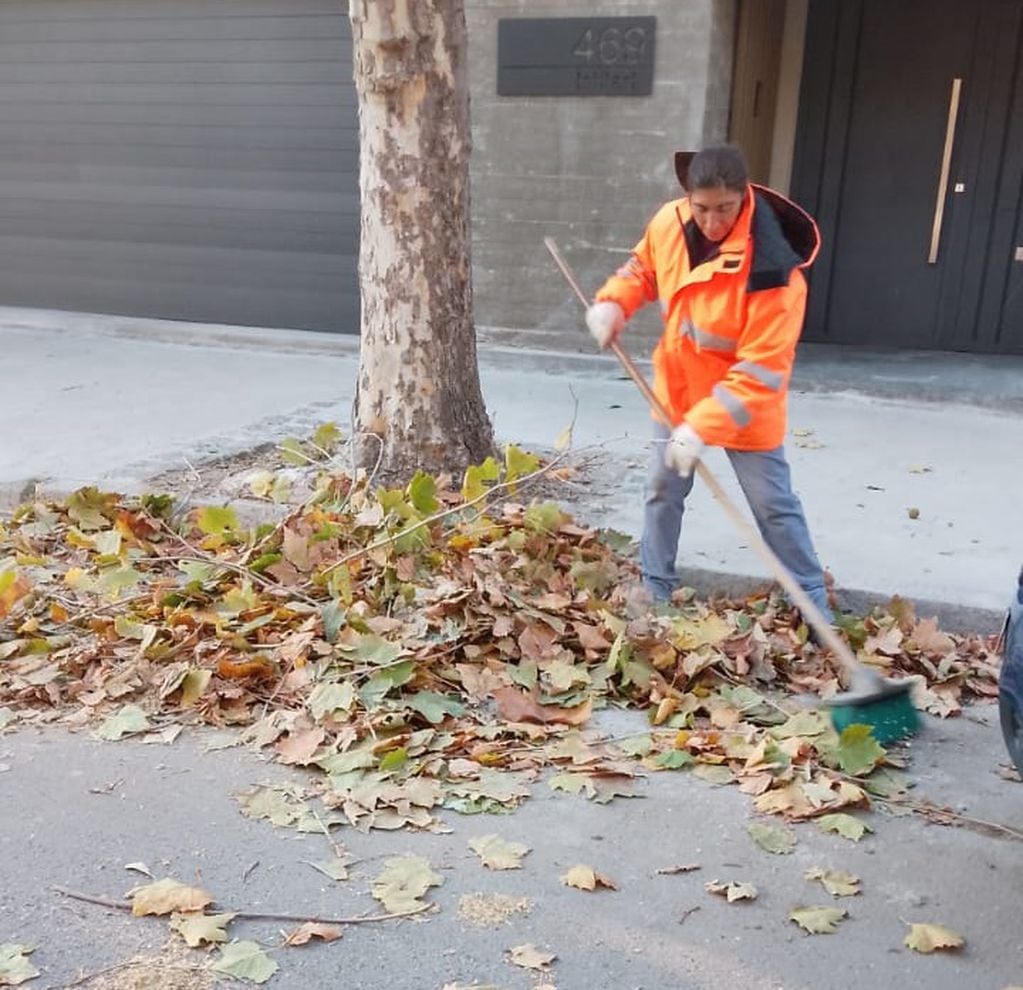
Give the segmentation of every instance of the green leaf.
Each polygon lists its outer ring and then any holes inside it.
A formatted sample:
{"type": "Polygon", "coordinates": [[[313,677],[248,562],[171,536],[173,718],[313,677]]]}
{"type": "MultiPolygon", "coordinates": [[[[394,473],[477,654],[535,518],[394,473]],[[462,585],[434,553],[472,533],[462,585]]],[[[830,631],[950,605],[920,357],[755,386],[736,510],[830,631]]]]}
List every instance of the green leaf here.
{"type": "Polygon", "coordinates": [[[126,704],[117,713],[110,715],[96,731],[95,735],[99,738],[110,741],[117,741],[128,735],[148,730],[151,726],[147,716],[141,708],[133,704],[126,704]]]}
{"type": "Polygon", "coordinates": [[[407,654],[407,650],[402,646],[386,640],[374,634],[354,634],[350,641],[337,643],[337,648],[345,653],[354,662],[382,666],[392,663],[402,656],[407,654]]]}
{"type": "Polygon", "coordinates": [[[113,506],[117,499],[116,495],[101,492],[96,488],[91,486],[81,488],[73,493],[66,501],[68,516],[84,531],[106,529],[110,525],[113,506]]]}
{"type": "Polygon", "coordinates": [[[113,530],[107,530],[97,533],[93,540],[95,549],[98,554],[114,557],[120,555],[122,544],[122,537],[119,531],[113,530]]]}
{"type": "Polygon", "coordinates": [[[101,572],[96,582],[96,590],[103,593],[112,600],[119,598],[122,591],[136,588],[142,575],[131,566],[125,565],[106,568],[101,572]]]}
{"type": "Polygon", "coordinates": [[[424,515],[431,515],[439,509],[439,503],[436,497],[436,482],[433,476],[418,470],[410,481],[407,490],[411,503],[418,512],[424,515]]]}
{"type": "Polygon", "coordinates": [[[347,681],[336,683],[326,683],[318,684],[312,691],[307,701],[307,705],[311,713],[316,720],[322,719],[325,715],[338,711],[349,713],[355,701],[355,692],[351,682],[347,681]]]}
{"type": "Polygon", "coordinates": [[[222,569],[211,563],[206,563],[198,561],[182,561],[177,564],[179,570],[185,575],[189,582],[204,584],[210,581],[222,572],[222,569]]]}
{"type": "Polygon", "coordinates": [[[725,897],[729,903],[741,900],[755,900],[758,895],[757,888],[751,883],[735,881],[724,883],[715,880],[705,883],[705,890],[710,893],[725,897]]]}
{"type": "Polygon", "coordinates": [[[848,814],[842,813],[833,813],[816,818],[819,829],[826,832],[835,832],[852,841],[858,842],[867,831],[871,833],[872,829],[860,820],[848,814]]]}
{"type": "Polygon", "coordinates": [[[683,750],[673,749],[659,754],[653,761],[655,766],[662,769],[668,769],[672,770],[685,768],[695,763],[695,758],[689,753],[683,750]]]}
{"type": "Polygon", "coordinates": [[[852,874],[842,871],[826,871],[819,867],[814,867],[804,874],[805,879],[812,881],[817,879],[828,892],[834,896],[853,896],[860,893],[859,878],[852,874]]]}
{"type": "Polygon", "coordinates": [[[35,951],[35,947],[12,943],[0,944],[0,986],[14,986],[19,985],[40,975],[39,971],[28,961],[27,956],[35,951]]]}
{"type": "Polygon", "coordinates": [[[411,855],[390,858],[385,863],[384,871],[372,882],[371,895],[381,902],[389,913],[405,913],[415,911],[423,907],[424,903],[420,899],[430,887],[442,885],[444,879],[432,870],[428,861],[423,857],[411,855]]]}
{"type": "Polygon", "coordinates": [[[465,473],[462,488],[462,497],[467,503],[483,495],[486,490],[486,483],[497,481],[500,475],[500,469],[493,457],[488,457],[482,464],[469,466],[465,473]]]}
{"type": "Polygon", "coordinates": [[[347,610],[341,602],[335,599],[323,606],[321,610],[321,617],[323,625],[324,637],[328,643],[335,644],[340,631],[345,624],[347,615],[347,610]]]}
{"type": "Polygon", "coordinates": [[[554,441],[553,446],[554,450],[559,452],[567,450],[571,445],[573,437],[573,426],[570,424],[563,429],[558,435],[554,441]]]}
{"type": "Polygon", "coordinates": [[[791,715],[783,724],[770,728],[770,735],[777,739],[786,739],[794,737],[812,737],[820,735],[826,731],[829,727],[825,718],[821,713],[813,711],[804,711],[791,715]]]}
{"type": "Polygon", "coordinates": [[[549,502],[531,504],[524,514],[524,524],[527,529],[537,533],[548,534],[555,532],[565,519],[565,515],[555,503],[549,502]]]}
{"type": "Polygon", "coordinates": [[[278,446],[284,462],[292,466],[305,466],[315,462],[315,458],[309,456],[301,440],[293,437],[283,439],[278,446]]]}
{"type": "Polygon", "coordinates": [[[854,776],[870,773],[886,755],[885,749],[879,745],[872,735],[870,726],[862,724],[851,724],[841,732],[836,756],[842,772],[854,776]]]}
{"type": "Polygon", "coordinates": [[[141,501],[142,508],[151,516],[155,518],[165,519],[169,519],[176,501],[175,496],[168,494],[147,494],[142,496],[141,501]]]}
{"type": "Polygon", "coordinates": [[[458,717],[464,714],[465,710],[464,705],[451,697],[430,691],[421,691],[405,698],[406,705],[419,713],[432,724],[438,724],[448,715],[458,717]]]}
{"type": "Polygon", "coordinates": [[[391,690],[408,682],[414,675],[416,667],[414,661],[406,661],[377,672],[359,689],[358,694],[360,699],[367,710],[372,710],[377,707],[391,690]]]}
{"type": "Polygon", "coordinates": [[[693,771],[694,775],[716,786],[722,786],[731,783],[734,778],[732,772],[727,766],[699,763],[693,771]]]}
{"type": "Polygon", "coordinates": [[[624,755],[636,758],[647,756],[653,748],[653,738],[648,734],[631,737],[617,741],[615,744],[624,755]]]}
{"type": "Polygon", "coordinates": [[[218,960],[209,967],[212,971],[225,974],[242,980],[259,984],[267,982],[278,970],[278,964],[267,956],[259,945],[252,941],[236,941],[222,947],[218,960]]]}
{"type": "Polygon", "coordinates": [[[524,844],[506,841],[494,833],[470,839],[469,846],[480,858],[483,865],[488,868],[497,871],[516,869],[521,868],[522,858],[530,851],[530,847],[524,844]]]}
{"type": "Polygon", "coordinates": [[[329,453],[333,451],[343,438],[342,432],[338,426],[334,421],[327,421],[318,425],[312,436],[312,441],[316,446],[329,453]]]}
{"type": "Polygon", "coordinates": [[[777,855],[787,855],[793,852],[796,841],[794,834],[787,829],[754,822],[747,825],[747,831],[752,840],[765,851],[777,855]]]}
{"type": "Polygon", "coordinates": [[[506,482],[512,482],[519,478],[533,473],[539,469],[540,462],[538,457],[530,453],[526,453],[514,445],[508,444],[505,448],[505,478],[506,482]]]}
{"type": "Polygon", "coordinates": [[[206,506],[199,511],[196,518],[196,523],[202,533],[209,535],[224,534],[239,529],[240,525],[238,518],[234,510],[227,506],[206,506]]]}
{"type": "Polygon", "coordinates": [[[171,929],[178,932],[183,938],[188,946],[195,948],[205,944],[224,943],[229,939],[225,928],[236,915],[232,912],[210,915],[199,912],[176,912],[171,915],[169,924],[171,929]]]}
{"type": "Polygon", "coordinates": [[[408,750],[402,746],[389,751],[382,756],[379,762],[379,768],[381,772],[388,773],[402,769],[408,762],[408,750]]]}
{"type": "Polygon", "coordinates": [[[789,915],[789,919],[797,924],[810,934],[829,934],[835,932],[840,921],[847,916],[847,911],[831,907],[812,906],[795,908],[789,915]]]}

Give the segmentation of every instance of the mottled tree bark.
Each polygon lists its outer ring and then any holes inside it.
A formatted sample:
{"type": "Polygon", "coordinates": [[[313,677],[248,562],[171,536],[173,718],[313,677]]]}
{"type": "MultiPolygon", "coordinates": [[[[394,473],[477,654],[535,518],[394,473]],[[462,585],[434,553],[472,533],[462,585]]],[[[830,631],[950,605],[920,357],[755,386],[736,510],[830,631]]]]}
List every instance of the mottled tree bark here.
{"type": "Polygon", "coordinates": [[[351,0],[355,76],[360,108],[361,170],[361,245],[359,266],[362,303],[361,352],[355,428],[380,439],[364,438],[359,450],[362,465],[374,465],[382,448],[381,475],[388,478],[407,476],[418,467],[430,472],[458,471],[491,453],[492,431],[480,389],[473,318],[469,236],[469,105],[463,0],[351,0]]]}

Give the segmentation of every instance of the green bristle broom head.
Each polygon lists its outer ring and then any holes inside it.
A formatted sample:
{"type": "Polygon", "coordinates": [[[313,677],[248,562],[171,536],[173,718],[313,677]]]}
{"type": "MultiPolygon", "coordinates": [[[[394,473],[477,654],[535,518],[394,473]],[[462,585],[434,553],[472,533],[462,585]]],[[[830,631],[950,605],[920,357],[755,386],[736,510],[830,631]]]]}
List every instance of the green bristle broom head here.
{"type": "Polygon", "coordinates": [[[858,698],[843,702],[841,696],[831,699],[829,705],[832,722],[838,732],[853,724],[863,724],[869,726],[874,739],[881,744],[886,744],[917,733],[921,727],[919,715],[911,700],[908,685],[899,684],[895,690],[888,690],[875,698],[858,698]]]}

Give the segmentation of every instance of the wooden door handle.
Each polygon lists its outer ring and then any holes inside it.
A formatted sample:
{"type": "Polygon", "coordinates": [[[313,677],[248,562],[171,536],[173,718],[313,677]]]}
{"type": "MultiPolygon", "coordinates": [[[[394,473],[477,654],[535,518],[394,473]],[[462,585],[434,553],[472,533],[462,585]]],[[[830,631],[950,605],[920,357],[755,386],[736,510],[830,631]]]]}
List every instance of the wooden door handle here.
{"type": "Polygon", "coordinates": [[[927,260],[930,265],[937,264],[951,161],[954,145],[961,91],[963,79],[955,76],[952,81],[946,128],[946,133],[940,171],[932,229],[930,248],[927,260]]]}

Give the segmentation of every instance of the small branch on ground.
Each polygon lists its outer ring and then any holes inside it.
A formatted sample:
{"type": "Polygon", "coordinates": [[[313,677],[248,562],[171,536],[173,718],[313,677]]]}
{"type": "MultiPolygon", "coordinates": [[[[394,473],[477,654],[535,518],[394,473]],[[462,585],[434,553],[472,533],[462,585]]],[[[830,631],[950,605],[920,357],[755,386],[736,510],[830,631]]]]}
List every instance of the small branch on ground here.
{"type": "MultiPolygon", "coordinates": [[[[375,915],[369,915],[341,918],[313,916],[306,914],[276,913],[263,913],[239,911],[233,912],[235,919],[254,920],[277,920],[301,923],[307,923],[345,925],[387,921],[416,915],[433,907],[433,903],[425,903],[421,906],[409,911],[375,915]]],[[[122,901],[81,893],[56,884],[52,889],[61,895],[70,899],[122,911],[132,912],[132,902],[122,901]]]]}

